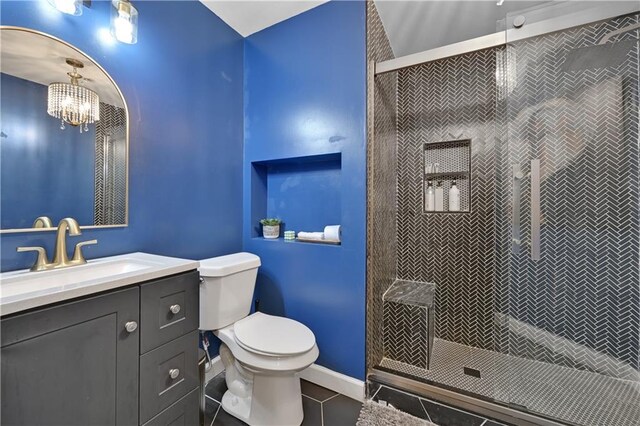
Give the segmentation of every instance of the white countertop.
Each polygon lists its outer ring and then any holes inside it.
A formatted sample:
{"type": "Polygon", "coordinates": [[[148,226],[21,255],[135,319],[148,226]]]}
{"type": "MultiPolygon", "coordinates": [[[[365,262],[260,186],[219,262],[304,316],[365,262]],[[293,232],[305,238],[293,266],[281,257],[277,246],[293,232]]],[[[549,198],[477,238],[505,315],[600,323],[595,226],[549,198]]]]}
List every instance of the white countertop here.
{"type": "Polygon", "coordinates": [[[142,253],[131,253],[121,255],[89,260],[88,264],[41,272],[32,272],[24,270],[0,273],[0,315],[7,315],[49,304],[106,291],[199,268],[198,261],[142,253]]]}

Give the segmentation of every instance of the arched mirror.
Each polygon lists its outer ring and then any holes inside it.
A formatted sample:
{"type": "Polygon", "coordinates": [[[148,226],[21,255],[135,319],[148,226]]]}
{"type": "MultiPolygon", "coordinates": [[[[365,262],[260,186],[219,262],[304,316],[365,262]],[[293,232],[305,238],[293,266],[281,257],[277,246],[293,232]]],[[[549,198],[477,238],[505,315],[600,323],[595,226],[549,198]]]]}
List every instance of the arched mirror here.
{"type": "Polygon", "coordinates": [[[74,217],[83,228],[126,226],[128,221],[128,166],[129,118],[125,99],[115,82],[97,62],[72,45],[52,36],[29,29],[1,26],[0,31],[0,220],[2,233],[33,231],[52,229],[64,217],[74,217]]]}

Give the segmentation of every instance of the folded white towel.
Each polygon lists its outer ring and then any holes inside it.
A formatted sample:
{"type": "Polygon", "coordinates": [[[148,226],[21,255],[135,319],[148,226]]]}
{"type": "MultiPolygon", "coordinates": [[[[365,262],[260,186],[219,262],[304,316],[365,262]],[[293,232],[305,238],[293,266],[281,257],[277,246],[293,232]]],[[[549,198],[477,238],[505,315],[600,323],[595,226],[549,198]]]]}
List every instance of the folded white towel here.
{"type": "Polygon", "coordinates": [[[298,235],[297,233],[298,238],[314,240],[324,240],[324,233],[322,232],[298,232],[298,235]]]}

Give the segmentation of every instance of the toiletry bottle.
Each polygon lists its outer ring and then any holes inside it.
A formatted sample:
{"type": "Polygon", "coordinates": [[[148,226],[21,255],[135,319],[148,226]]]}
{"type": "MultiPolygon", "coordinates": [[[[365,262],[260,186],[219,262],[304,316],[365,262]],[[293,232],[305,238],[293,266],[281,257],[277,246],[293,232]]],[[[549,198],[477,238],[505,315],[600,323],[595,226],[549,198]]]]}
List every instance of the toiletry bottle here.
{"type": "Polygon", "coordinates": [[[431,181],[428,181],[428,185],[425,192],[425,210],[428,211],[434,211],[435,209],[435,192],[431,181]]]}
{"type": "Polygon", "coordinates": [[[449,211],[460,211],[460,192],[456,184],[456,181],[454,180],[449,191],[449,211]]]}
{"type": "Polygon", "coordinates": [[[435,190],[435,211],[443,211],[444,209],[444,194],[442,183],[442,181],[438,181],[435,190]]]}
{"type": "Polygon", "coordinates": [[[431,163],[425,163],[425,175],[428,175],[432,173],[433,169],[433,164],[431,163]]]}

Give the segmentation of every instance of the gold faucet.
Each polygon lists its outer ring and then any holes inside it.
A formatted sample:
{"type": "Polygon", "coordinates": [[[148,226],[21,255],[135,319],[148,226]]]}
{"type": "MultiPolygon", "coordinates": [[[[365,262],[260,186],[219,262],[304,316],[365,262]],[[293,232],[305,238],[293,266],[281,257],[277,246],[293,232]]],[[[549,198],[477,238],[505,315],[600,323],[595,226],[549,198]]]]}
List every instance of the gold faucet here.
{"type": "Polygon", "coordinates": [[[53,268],[61,268],[69,266],[72,264],[67,255],[66,242],[66,233],[68,229],[69,236],[76,236],[81,234],[80,228],[76,220],[72,218],[64,218],[59,222],[56,235],[55,254],[53,261],[53,268]]]}
{"type": "Polygon", "coordinates": [[[75,219],[71,218],[64,218],[59,222],[56,235],[55,255],[53,261],[49,262],[44,247],[18,247],[17,252],[38,251],[38,256],[35,263],[30,269],[32,271],[41,271],[53,269],[57,269],[87,263],[82,253],[82,247],[91,244],[97,244],[97,239],[81,242],[76,244],[73,256],[71,260],[68,258],[66,246],[66,234],[68,229],[70,236],[74,236],[81,235],[80,227],[75,219]]]}

